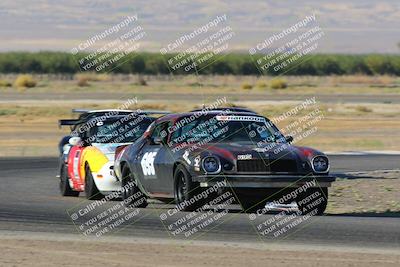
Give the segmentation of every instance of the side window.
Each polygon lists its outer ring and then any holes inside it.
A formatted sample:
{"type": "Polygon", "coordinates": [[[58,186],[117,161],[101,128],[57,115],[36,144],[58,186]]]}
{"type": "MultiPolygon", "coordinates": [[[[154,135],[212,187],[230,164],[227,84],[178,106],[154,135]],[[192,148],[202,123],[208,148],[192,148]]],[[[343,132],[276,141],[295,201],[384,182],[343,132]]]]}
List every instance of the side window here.
{"type": "Polygon", "coordinates": [[[86,130],[81,134],[83,135],[82,138],[84,140],[84,144],[85,146],[89,146],[93,140],[90,139],[90,132],[92,128],[91,126],[90,128],[86,130]]]}
{"type": "Polygon", "coordinates": [[[90,144],[89,136],[90,136],[88,132],[90,131],[90,127],[89,129],[87,129],[87,125],[85,123],[81,123],[83,124],[79,124],[76,128],[76,131],[78,135],[82,140],[84,146],[86,146],[90,144]]]}
{"type": "Polygon", "coordinates": [[[169,122],[164,122],[155,126],[155,127],[151,134],[151,139],[159,138],[164,144],[167,142],[168,133],[167,129],[169,124],[169,122]]]}

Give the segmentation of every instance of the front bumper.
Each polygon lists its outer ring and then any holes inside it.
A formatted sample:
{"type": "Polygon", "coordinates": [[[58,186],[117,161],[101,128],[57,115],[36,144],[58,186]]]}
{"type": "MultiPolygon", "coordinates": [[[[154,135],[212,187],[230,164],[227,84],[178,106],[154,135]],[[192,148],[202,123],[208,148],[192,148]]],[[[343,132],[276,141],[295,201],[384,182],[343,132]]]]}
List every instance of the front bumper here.
{"type": "Polygon", "coordinates": [[[331,183],[335,181],[336,177],[327,175],[225,175],[221,174],[216,176],[204,175],[192,177],[193,181],[200,183],[200,187],[210,187],[217,184],[223,182],[226,184],[225,187],[242,188],[274,188],[291,187],[296,188],[302,186],[315,180],[315,185],[311,185],[310,187],[330,187],[331,183]]]}
{"type": "Polygon", "coordinates": [[[121,181],[118,180],[114,175],[114,171],[112,167],[113,166],[113,162],[108,162],[96,173],[97,172],[92,172],[93,177],[97,187],[99,191],[103,193],[108,192],[113,192],[117,191],[121,189],[121,181]]]}

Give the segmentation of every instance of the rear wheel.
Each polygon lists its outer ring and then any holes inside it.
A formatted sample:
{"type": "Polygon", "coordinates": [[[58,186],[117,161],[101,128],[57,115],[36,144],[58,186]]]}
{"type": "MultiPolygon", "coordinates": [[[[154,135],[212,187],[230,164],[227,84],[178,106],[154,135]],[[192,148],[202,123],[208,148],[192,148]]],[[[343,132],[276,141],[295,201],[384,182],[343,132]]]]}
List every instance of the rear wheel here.
{"type": "Polygon", "coordinates": [[[143,193],[137,185],[137,182],[134,177],[129,168],[130,167],[124,166],[122,170],[122,197],[124,205],[128,207],[145,208],[148,204],[146,196],[143,193]]]}
{"type": "Polygon", "coordinates": [[[66,165],[63,163],[60,169],[60,180],[59,184],[60,192],[62,196],[70,196],[75,197],[79,196],[79,191],[75,191],[70,187],[68,174],[67,171],[66,165]]]}
{"type": "Polygon", "coordinates": [[[200,196],[202,191],[199,185],[199,183],[193,182],[190,175],[184,166],[179,165],[176,170],[174,176],[174,192],[175,202],[180,210],[187,211],[194,211],[200,208],[207,203],[207,196],[200,196]],[[193,199],[196,195],[200,195],[197,199],[193,199]]]}
{"type": "Polygon", "coordinates": [[[325,187],[321,188],[309,188],[304,192],[298,195],[296,199],[296,204],[297,202],[298,207],[302,214],[321,215],[323,214],[327,206],[328,200],[328,189],[325,187]]]}
{"type": "Polygon", "coordinates": [[[94,181],[92,173],[88,164],[86,164],[85,171],[85,191],[86,197],[87,199],[96,200],[101,199],[103,196],[99,191],[94,181]]]}

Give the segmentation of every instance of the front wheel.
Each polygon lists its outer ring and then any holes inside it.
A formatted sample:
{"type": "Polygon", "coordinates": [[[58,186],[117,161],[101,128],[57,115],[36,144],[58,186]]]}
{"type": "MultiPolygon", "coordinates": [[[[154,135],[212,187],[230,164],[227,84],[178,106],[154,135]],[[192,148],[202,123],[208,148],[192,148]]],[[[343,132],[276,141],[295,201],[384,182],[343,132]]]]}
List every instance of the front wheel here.
{"type": "Polygon", "coordinates": [[[92,173],[88,164],[87,164],[85,168],[85,190],[86,198],[92,200],[97,200],[102,198],[103,196],[99,191],[94,181],[92,173]]]}
{"type": "Polygon", "coordinates": [[[124,205],[127,207],[134,208],[132,207],[139,208],[143,208],[147,207],[148,203],[146,197],[137,185],[137,182],[136,182],[134,177],[129,168],[130,167],[124,166],[122,170],[122,197],[124,205]]]}
{"type": "Polygon", "coordinates": [[[78,197],[79,195],[79,191],[75,191],[70,187],[68,174],[67,171],[66,165],[63,163],[60,169],[60,178],[59,187],[61,195],[64,196],[78,197]]]}
{"type": "Polygon", "coordinates": [[[184,166],[179,165],[176,170],[174,176],[174,194],[175,202],[179,209],[185,211],[194,211],[200,208],[207,203],[207,196],[201,194],[202,191],[198,183],[193,182],[190,175],[184,166]]]}
{"type": "Polygon", "coordinates": [[[300,194],[296,197],[296,202],[301,213],[305,215],[307,214],[314,215],[323,215],[323,214],[326,209],[328,201],[328,188],[324,187],[322,188],[309,188],[304,192],[300,194]]]}

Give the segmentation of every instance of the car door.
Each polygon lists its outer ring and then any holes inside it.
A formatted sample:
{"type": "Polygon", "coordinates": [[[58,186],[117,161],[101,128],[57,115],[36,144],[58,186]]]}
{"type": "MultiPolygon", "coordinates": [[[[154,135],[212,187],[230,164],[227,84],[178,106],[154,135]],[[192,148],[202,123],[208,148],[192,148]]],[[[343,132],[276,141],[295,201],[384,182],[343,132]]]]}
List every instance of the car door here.
{"type": "MultiPolygon", "coordinates": [[[[172,164],[173,166],[172,156],[165,142],[167,140],[167,136],[161,133],[165,132],[170,123],[167,121],[156,125],[154,129],[150,134],[146,143],[139,153],[138,158],[139,171],[140,179],[148,192],[154,195],[158,195],[162,196],[173,192],[171,182],[165,177],[169,177],[168,173],[172,173],[172,164]],[[154,140],[161,140],[161,142],[154,142],[154,140]]],[[[172,182],[172,177],[170,179],[172,182]]]]}

